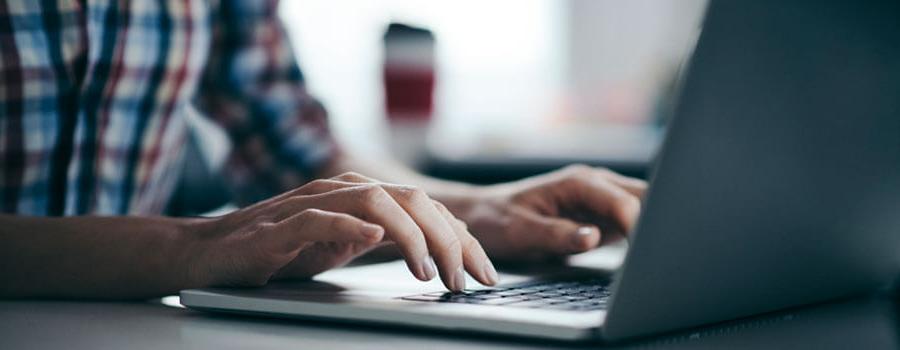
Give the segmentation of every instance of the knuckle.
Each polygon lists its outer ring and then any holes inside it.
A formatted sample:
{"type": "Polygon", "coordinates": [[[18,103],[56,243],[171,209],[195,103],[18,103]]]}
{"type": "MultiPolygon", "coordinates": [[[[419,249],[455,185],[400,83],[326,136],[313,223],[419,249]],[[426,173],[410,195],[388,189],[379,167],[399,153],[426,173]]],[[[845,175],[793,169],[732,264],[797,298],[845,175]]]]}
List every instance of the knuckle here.
{"type": "Polygon", "coordinates": [[[414,186],[411,190],[412,196],[417,199],[424,200],[430,200],[426,192],[420,188],[414,186]]]}
{"type": "Polygon", "coordinates": [[[320,188],[323,186],[328,184],[328,181],[323,179],[316,179],[304,185],[304,187],[313,188],[320,188]]]}
{"type": "Polygon", "coordinates": [[[638,199],[634,196],[629,194],[623,194],[618,196],[616,200],[618,205],[624,208],[629,208],[629,209],[637,207],[640,203],[638,199]]]}
{"type": "Polygon", "coordinates": [[[385,189],[380,186],[372,184],[368,184],[370,185],[365,185],[359,188],[360,195],[363,202],[371,206],[377,206],[382,204],[391,197],[390,196],[385,189]]]}
{"type": "Polygon", "coordinates": [[[269,220],[262,219],[257,222],[253,225],[253,231],[256,233],[264,232],[272,229],[275,225],[274,223],[269,220]]]}
{"type": "Polygon", "coordinates": [[[412,186],[400,185],[398,186],[393,186],[391,189],[395,196],[402,200],[410,202],[429,200],[428,196],[424,191],[419,188],[412,186]]]}
{"type": "Polygon", "coordinates": [[[335,177],[335,179],[344,180],[355,180],[362,179],[365,177],[360,174],[355,172],[350,171],[352,172],[345,172],[335,177]]]}
{"type": "Polygon", "coordinates": [[[615,174],[615,172],[610,169],[606,167],[599,167],[601,168],[596,168],[597,170],[602,172],[604,173],[615,174]]]}
{"type": "Polygon", "coordinates": [[[312,194],[317,193],[324,192],[331,187],[330,181],[323,179],[317,179],[307,183],[299,188],[291,192],[292,196],[290,197],[294,197],[305,194],[312,194]]]}
{"type": "Polygon", "coordinates": [[[442,246],[445,253],[448,253],[454,255],[459,255],[463,249],[461,241],[457,237],[453,236],[447,236],[440,239],[440,246],[442,246]]]}
{"type": "Polygon", "coordinates": [[[334,218],[330,218],[325,211],[314,208],[309,208],[300,212],[297,227],[293,230],[303,233],[313,227],[324,227],[326,230],[333,231],[335,225],[334,218]],[[315,226],[312,222],[317,222],[319,226],[315,226]]]}
{"type": "Polygon", "coordinates": [[[438,201],[434,200],[432,200],[433,203],[436,208],[443,213],[450,213],[448,208],[442,203],[438,201]]]}
{"type": "Polygon", "coordinates": [[[633,213],[637,213],[639,212],[642,205],[640,199],[634,196],[629,196],[629,202],[628,206],[631,212],[633,213]]]}
{"type": "Polygon", "coordinates": [[[456,228],[465,231],[469,230],[468,229],[468,225],[463,221],[459,219],[455,218],[454,218],[450,221],[452,226],[453,224],[456,228]]]}
{"type": "Polygon", "coordinates": [[[560,186],[569,187],[577,187],[581,186],[584,182],[582,178],[574,176],[568,176],[559,180],[559,184],[560,186]]]}
{"type": "Polygon", "coordinates": [[[467,251],[471,251],[480,250],[481,246],[479,242],[474,238],[470,236],[465,237],[460,239],[461,247],[467,251]]]}
{"type": "Polygon", "coordinates": [[[588,174],[592,172],[593,168],[583,164],[573,164],[568,166],[563,170],[570,174],[579,176],[588,174]]]}
{"type": "Polygon", "coordinates": [[[604,167],[605,168],[597,168],[593,169],[594,174],[598,174],[607,177],[614,176],[618,175],[616,173],[609,169],[604,167]]]}
{"type": "Polygon", "coordinates": [[[298,215],[302,218],[305,219],[312,219],[319,216],[323,214],[323,211],[319,209],[313,208],[303,209],[298,215]]]}
{"type": "Polygon", "coordinates": [[[620,195],[614,199],[614,207],[617,212],[624,215],[632,215],[636,213],[640,210],[640,201],[636,197],[629,195],[620,195]]]}
{"type": "Polygon", "coordinates": [[[566,167],[565,172],[570,176],[576,177],[587,178],[596,176],[600,176],[607,177],[616,175],[617,174],[607,168],[603,167],[592,167],[587,165],[581,164],[574,164],[566,167]]]}
{"type": "Polygon", "coordinates": [[[321,215],[321,210],[312,208],[302,210],[298,215],[300,228],[298,226],[298,230],[302,231],[307,225],[310,221],[315,219],[321,215]]]}

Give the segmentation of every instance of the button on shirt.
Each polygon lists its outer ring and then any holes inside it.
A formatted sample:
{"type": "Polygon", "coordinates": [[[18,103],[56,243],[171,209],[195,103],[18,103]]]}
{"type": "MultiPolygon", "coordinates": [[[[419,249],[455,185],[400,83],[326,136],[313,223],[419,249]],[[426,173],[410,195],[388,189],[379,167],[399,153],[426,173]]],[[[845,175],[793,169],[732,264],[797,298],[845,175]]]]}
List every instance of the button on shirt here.
{"type": "Polygon", "coordinates": [[[1,212],[28,215],[148,215],[161,213],[176,184],[188,130],[187,117],[194,112],[223,126],[233,145],[224,173],[238,201],[252,202],[305,183],[339,153],[328,129],[324,109],[306,91],[302,76],[277,15],[277,1],[245,0],[0,0],[0,205],[1,212]]]}

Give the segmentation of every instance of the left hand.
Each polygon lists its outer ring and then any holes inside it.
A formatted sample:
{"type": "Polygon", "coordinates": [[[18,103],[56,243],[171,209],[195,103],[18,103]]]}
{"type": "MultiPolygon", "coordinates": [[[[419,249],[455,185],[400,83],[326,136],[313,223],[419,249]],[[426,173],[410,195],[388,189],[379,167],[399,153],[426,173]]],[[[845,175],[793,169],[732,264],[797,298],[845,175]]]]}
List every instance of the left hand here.
{"type": "Polygon", "coordinates": [[[469,199],[455,202],[464,204],[454,205],[446,202],[458,217],[467,223],[471,232],[477,237],[492,259],[503,261],[537,261],[558,258],[591,250],[600,244],[625,235],[633,229],[641,207],[641,199],[647,186],[644,181],[623,176],[606,169],[575,165],[557,171],[509,183],[490,186],[474,192],[469,199]]]}
{"type": "Polygon", "coordinates": [[[456,218],[444,205],[429,198],[425,192],[414,187],[385,183],[351,172],[327,179],[320,179],[257,206],[265,207],[267,202],[282,200],[301,200],[306,196],[312,205],[327,206],[328,193],[355,191],[361,195],[351,196],[341,203],[348,212],[363,220],[367,220],[384,227],[384,240],[380,242],[365,241],[327,240],[313,242],[307,246],[291,261],[279,269],[273,278],[278,279],[308,278],[329,269],[341,266],[380,245],[395,245],[406,259],[411,272],[423,281],[433,278],[435,265],[439,275],[447,288],[453,291],[462,291],[465,287],[464,273],[467,272],[483,285],[493,285],[497,283],[497,273],[480,244],[466,229],[465,224],[456,218]],[[406,231],[418,232],[422,236],[420,248],[400,231],[407,222],[412,225],[406,231]],[[383,194],[366,203],[366,199],[372,196],[365,193],[374,189],[383,194]],[[356,212],[352,208],[361,207],[371,208],[375,210],[356,212]],[[387,212],[391,207],[396,207],[397,211],[387,212]],[[325,190],[324,196],[319,190],[325,190]]]}

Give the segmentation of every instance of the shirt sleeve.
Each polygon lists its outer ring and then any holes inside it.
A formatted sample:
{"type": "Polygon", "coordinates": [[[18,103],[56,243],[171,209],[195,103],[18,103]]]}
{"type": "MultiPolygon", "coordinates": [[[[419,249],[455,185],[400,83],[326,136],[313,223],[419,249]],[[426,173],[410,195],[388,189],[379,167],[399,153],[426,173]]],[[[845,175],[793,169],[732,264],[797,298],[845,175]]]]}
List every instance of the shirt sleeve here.
{"type": "Polygon", "coordinates": [[[234,198],[240,205],[255,202],[300,185],[316,177],[340,152],[328,128],[326,113],[322,105],[307,93],[303,78],[282,25],[277,15],[277,1],[241,0],[221,0],[212,19],[212,39],[211,50],[199,88],[197,105],[207,115],[223,127],[234,145],[223,175],[234,190],[234,198]]]}

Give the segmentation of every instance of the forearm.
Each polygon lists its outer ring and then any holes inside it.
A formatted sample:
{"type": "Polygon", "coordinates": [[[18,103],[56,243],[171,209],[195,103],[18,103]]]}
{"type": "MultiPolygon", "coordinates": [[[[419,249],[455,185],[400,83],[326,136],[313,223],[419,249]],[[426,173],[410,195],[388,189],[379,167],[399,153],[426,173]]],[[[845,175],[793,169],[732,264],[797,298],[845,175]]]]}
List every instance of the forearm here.
{"type": "Polygon", "coordinates": [[[52,218],[0,215],[0,278],[4,279],[0,291],[0,297],[132,299],[163,295],[193,286],[188,270],[191,245],[185,230],[188,220],[158,217],[86,217],[52,218]]]}

